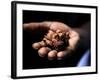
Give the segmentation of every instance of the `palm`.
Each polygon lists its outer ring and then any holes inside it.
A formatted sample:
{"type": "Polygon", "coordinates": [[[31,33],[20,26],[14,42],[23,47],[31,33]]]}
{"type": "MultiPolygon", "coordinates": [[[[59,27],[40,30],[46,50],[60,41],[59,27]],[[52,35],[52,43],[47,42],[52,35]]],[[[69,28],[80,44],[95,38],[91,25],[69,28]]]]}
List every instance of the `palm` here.
{"type": "Polygon", "coordinates": [[[51,29],[55,30],[59,29],[63,31],[66,31],[66,33],[69,32],[69,38],[68,43],[69,41],[69,46],[66,46],[65,53],[66,51],[66,55],[70,54],[71,52],[75,50],[77,46],[80,39],[79,38],[79,34],[75,31],[73,30],[68,26],[62,23],[55,22],[55,24],[54,22],[51,26],[51,29]]]}

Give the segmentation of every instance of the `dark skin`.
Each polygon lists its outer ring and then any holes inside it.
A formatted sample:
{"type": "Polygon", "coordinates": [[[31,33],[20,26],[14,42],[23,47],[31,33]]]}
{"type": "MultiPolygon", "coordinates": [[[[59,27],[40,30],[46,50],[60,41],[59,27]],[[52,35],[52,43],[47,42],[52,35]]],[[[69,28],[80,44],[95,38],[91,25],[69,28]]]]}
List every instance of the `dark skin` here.
{"type": "MultiPolygon", "coordinates": [[[[88,48],[89,43],[88,45],[89,41],[90,31],[89,27],[90,29],[89,23],[87,23],[83,25],[79,28],[71,29],[73,28],[71,28],[67,25],[63,23],[54,21],[50,22],[51,21],[46,21],[44,22],[37,22],[27,23],[23,25],[24,30],[30,31],[33,35],[33,37],[35,36],[33,32],[38,32],[38,31],[40,28],[43,32],[44,33],[46,34],[49,30],[52,30],[56,32],[58,30],[62,31],[63,32],[69,33],[69,41],[68,39],[69,44],[70,45],[66,46],[65,50],[62,50],[58,52],[55,50],[47,49],[50,47],[45,47],[41,45],[41,48],[36,49],[38,50],[38,52],[39,56],[42,57],[46,56],[47,55],[49,60],[52,60],[56,58],[56,59],[60,60],[64,58],[68,58],[67,57],[72,55],[74,52],[74,51],[78,50],[81,45],[82,47],[88,49],[89,47],[88,48]]],[[[34,44],[36,43],[33,43],[32,46],[34,49],[34,44]]],[[[38,42],[37,43],[38,45],[38,42]]]]}

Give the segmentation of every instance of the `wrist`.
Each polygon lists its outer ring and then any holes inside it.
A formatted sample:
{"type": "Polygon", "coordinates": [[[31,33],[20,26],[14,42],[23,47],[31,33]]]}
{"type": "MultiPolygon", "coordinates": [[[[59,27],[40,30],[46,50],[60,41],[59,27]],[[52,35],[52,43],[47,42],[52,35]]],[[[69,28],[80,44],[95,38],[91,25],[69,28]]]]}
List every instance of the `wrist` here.
{"type": "Polygon", "coordinates": [[[74,28],[74,30],[78,33],[80,38],[79,43],[79,49],[81,49],[86,50],[90,48],[90,33],[84,29],[80,28],[74,28]]]}

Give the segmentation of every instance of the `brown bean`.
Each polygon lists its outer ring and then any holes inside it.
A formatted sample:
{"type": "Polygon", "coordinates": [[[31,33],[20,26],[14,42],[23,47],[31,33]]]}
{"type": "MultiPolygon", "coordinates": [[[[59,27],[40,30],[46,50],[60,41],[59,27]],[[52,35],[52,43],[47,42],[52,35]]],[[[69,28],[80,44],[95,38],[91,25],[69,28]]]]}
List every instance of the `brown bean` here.
{"type": "Polygon", "coordinates": [[[56,32],[56,33],[60,33],[62,31],[58,29],[56,32]]]}
{"type": "Polygon", "coordinates": [[[40,41],[42,42],[39,42],[42,47],[46,46],[46,43],[44,41],[40,41]]]}
{"type": "Polygon", "coordinates": [[[51,30],[50,29],[47,35],[47,38],[50,39],[53,37],[51,36],[55,33],[51,30]]]}

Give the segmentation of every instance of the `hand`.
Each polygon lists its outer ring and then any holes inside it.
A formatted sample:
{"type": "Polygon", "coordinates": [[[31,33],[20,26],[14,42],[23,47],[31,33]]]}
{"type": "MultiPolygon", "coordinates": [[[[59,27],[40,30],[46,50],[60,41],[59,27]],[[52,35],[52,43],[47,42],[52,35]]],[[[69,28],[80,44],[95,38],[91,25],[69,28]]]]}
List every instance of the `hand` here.
{"type": "Polygon", "coordinates": [[[42,42],[42,41],[34,43],[32,45],[33,48],[38,50],[38,53],[40,57],[45,57],[47,55],[49,60],[52,60],[57,58],[59,60],[63,59],[73,54],[73,50],[74,52],[78,46],[78,41],[79,43],[80,38],[79,34],[74,30],[70,28],[70,27],[63,23],[59,22],[51,22],[48,21],[44,22],[36,22],[25,24],[24,23],[24,27],[23,25],[24,29],[29,31],[33,33],[33,37],[34,36],[34,32],[37,32],[38,33],[40,29],[43,34],[44,35],[48,34],[49,30],[50,31],[58,32],[56,31],[59,30],[62,32],[66,32],[64,33],[68,34],[69,37],[68,42],[69,45],[67,46],[65,46],[64,50],[58,51],[54,49],[52,49],[49,47],[45,45],[46,44],[42,42]]]}

